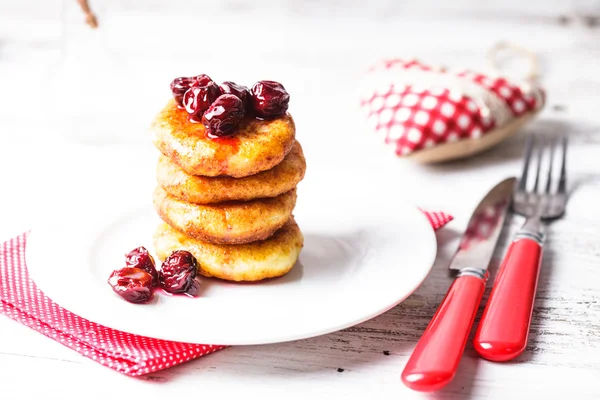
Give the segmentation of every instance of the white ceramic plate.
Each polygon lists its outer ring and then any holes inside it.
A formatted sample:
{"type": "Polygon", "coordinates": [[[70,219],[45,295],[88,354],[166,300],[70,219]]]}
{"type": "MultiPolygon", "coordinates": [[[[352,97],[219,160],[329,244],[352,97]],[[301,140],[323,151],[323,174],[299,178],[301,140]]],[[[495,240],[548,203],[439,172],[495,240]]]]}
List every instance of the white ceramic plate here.
{"type": "Polygon", "coordinates": [[[124,253],[140,245],[152,248],[152,235],[159,221],[151,206],[151,186],[135,184],[135,172],[102,170],[102,176],[87,188],[79,186],[68,189],[53,206],[50,216],[31,231],[26,252],[29,273],[43,292],[63,307],[87,319],[116,329],[146,336],[184,342],[239,345],[272,343],[312,337],[349,327],[381,314],[401,302],[415,290],[429,273],[436,254],[435,236],[425,217],[413,206],[403,204],[397,193],[389,192],[358,170],[344,174],[348,169],[333,169],[314,161],[310,168],[315,172],[301,184],[295,216],[305,236],[305,245],[298,263],[287,276],[262,283],[239,284],[207,279],[201,279],[202,290],[199,298],[158,295],[150,305],[131,305],[114,294],[106,282],[111,271],[124,266],[124,253]]]}

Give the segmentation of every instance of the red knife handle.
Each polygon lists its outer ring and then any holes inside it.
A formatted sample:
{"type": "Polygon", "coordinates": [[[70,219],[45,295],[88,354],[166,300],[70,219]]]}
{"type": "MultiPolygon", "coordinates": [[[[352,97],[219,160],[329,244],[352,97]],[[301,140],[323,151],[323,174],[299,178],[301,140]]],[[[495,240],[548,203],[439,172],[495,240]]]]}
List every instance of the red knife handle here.
{"type": "Polygon", "coordinates": [[[424,392],[438,390],[447,384],[453,379],[466,344],[473,321],[484,291],[486,278],[481,271],[475,275],[461,275],[452,284],[442,303],[418,343],[403,371],[401,377],[405,385],[411,389],[424,392]]]}
{"type": "Polygon", "coordinates": [[[522,353],[526,347],[542,256],[542,246],[539,241],[529,238],[521,238],[513,242],[509,247],[499,271],[474,339],[474,346],[476,350],[483,358],[493,361],[506,361],[514,359],[522,353]]]}

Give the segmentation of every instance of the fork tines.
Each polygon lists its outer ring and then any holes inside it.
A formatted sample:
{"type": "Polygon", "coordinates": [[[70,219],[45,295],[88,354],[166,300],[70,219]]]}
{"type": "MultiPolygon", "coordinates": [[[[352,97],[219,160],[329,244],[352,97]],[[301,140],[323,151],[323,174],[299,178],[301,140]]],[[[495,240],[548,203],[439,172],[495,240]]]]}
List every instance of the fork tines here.
{"type": "Polygon", "coordinates": [[[543,191],[541,183],[543,164],[547,163],[547,173],[545,189],[545,194],[551,194],[553,181],[552,177],[555,171],[556,146],[560,147],[560,170],[556,193],[561,194],[566,194],[566,157],[568,141],[566,135],[540,135],[531,134],[527,138],[525,148],[524,161],[522,175],[518,184],[518,191],[527,192],[528,177],[532,158],[534,158],[534,152],[537,160],[533,186],[530,192],[537,193],[543,191]],[[544,153],[548,152],[548,161],[545,161],[544,153]]]}

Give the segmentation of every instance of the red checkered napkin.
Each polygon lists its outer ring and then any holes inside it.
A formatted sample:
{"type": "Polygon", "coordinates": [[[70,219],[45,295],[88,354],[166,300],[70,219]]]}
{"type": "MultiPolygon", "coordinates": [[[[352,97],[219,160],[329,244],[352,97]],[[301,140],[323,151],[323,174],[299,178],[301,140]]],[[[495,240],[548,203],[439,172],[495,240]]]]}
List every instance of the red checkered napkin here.
{"type": "MultiPolygon", "coordinates": [[[[25,250],[27,239],[27,232],[2,244],[0,248],[0,312],[5,315],[57,341],[87,357],[119,372],[132,376],[137,376],[165,369],[205,355],[226,347],[222,345],[207,345],[175,342],[139,336],[111,329],[82,318],[64,309],[43,294],[28,275],[25,259],[25,250]]],[[[434,229],[439,229],[451,220],[451,216],[442,212],[424,212],[434,229]]]]}
{"type": "Polygon", "coordinates": [[[541,88],[529,81],[513,82],[502,76],[478,73],[469,70],[451,71],[441,67],[433,67],[414,60],[391,59],[382,61],[371,67],[362,84],[360,104],[369,123],[376,133],[381,135],[386,144],[393,146],[396,154],[400,156],[407,156],[416,151],[434,147],[440,144],[454,142],[465,139],[477,139],[513,121],[526,113],[538,110],[543,106],[544,94],[541,88]]]}

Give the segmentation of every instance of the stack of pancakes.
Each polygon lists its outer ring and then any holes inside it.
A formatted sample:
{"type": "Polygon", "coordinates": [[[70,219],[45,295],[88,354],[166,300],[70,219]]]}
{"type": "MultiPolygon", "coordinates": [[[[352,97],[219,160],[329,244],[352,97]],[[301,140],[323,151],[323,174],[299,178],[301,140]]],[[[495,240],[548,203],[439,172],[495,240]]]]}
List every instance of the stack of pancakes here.
{"type": "Polygon", "coordinates": [[[270,120],[244,119],[232,137],[207,138],[202,124],[189,122],[187,113],[171,100],[155,119],[151,127],[155,145],[162,154],[158,162],[157,171],[158,186],[154,193],[154,204],[158,214],[164,222],[158,227],[154,240],[156,254],[161,261],[176,250],[188,250],[197,258],[201,275],[236,281],[254,281],[284,275],[294,266],[303,245],[303,237],[292,215],[296,200],[296,185],[303,179],[306,166],[301,146],[295,139],[295,125],[289,114],[270,120]]]}

